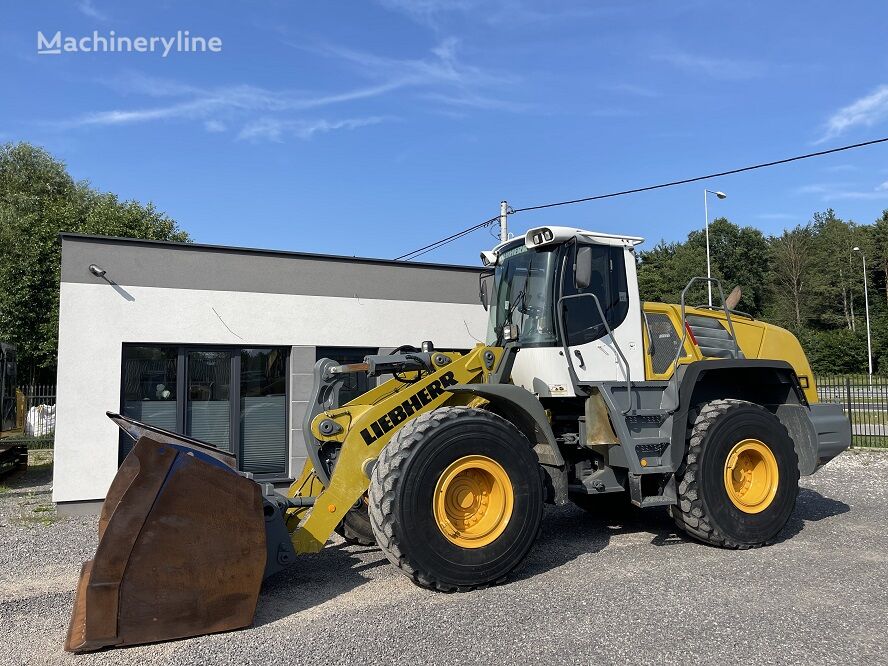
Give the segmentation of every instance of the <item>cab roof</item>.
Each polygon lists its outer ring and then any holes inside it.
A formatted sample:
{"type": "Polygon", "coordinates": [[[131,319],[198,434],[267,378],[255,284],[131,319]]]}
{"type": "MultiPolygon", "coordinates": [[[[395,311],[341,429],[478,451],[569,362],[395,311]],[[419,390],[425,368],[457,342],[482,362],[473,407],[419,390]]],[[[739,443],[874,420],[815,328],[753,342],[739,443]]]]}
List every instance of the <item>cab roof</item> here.
{"type": "Polygon", "coordinates": [[[529,229],[522,237],[516,237],[500,243],[490,251],[485,251],[481,253],[482,262],[486,265],[492,265],[500,253],[507,248],[512,247],[522,242],[528,248],[535,248],[562,244],[574,238],[580,237],[587,242],[595,244],[623,247],[634,247],[644,241],[643,237],[609,234],[570,227],[556,226],[545,226],[529,229]]]}

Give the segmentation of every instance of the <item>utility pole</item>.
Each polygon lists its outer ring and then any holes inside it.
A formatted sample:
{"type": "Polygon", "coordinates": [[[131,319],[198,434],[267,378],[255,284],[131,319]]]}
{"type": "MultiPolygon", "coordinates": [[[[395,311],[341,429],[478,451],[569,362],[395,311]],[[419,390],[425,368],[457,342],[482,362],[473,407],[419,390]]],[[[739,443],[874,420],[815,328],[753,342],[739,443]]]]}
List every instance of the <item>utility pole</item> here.
{"type": "Polygon", "coordinates": [[[852,262],[853,254],[853,250],[849,252],[849,296],[851,320],[851,328],[852,332],[856,332],[856,322],[854,310],[853,288],[853,284],[851,281],[851,276],[853,273],[853,266],[852,262]]]}
{"type": "Polygon", "coordinates": [[[507,220],[508,210],[508,204],[506,200],[501,201],[500,208],[499,227],[500,225],[500,242],[505,242],[508,238],[507,220]]]}
{"type": "Polygon", "coordinates": [[[865,302],[866,317],[867,337],[868,363],[868,372],[871,384],[873,371],[872,364],[871,331],[870,326],[868,295],[867,273],[865,255],[860,247],[855,246],[852,251],[860,252],[862,259],[865,302]]]}

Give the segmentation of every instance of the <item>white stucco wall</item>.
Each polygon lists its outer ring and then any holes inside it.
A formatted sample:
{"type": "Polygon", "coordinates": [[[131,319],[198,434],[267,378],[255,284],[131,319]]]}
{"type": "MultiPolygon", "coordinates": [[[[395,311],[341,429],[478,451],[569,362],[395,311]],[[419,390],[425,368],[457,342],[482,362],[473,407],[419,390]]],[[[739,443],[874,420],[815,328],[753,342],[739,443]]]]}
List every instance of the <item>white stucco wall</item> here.
{"type": "Polygon", "coordinates": [[[104,414],[119,409],[123,342],[244,345],[391,347],[430,339],[439,347],[470,347],[485,336],[486,314],[479,305],[205,290],[62,282],[61,291],[53,502],[65,502],[103,499],[118,466],[118,429],[104,414]]]}

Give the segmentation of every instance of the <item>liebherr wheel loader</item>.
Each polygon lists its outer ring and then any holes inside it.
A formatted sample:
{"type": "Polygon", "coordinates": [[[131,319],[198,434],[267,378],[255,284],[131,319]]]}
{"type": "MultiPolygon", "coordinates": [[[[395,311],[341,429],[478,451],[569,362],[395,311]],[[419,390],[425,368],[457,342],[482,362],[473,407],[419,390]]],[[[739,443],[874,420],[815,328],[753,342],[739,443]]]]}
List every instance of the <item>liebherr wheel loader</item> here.
{"type": "Polygon", "coordinates": [[[482,254],[481,301],[489,311],[488,341],[466,353],[407,347],[346,366],[324,359],[315,366],[313,396],[303,427],[309,457],[301,474],[285,495],[238,472],[235,457],[212,446],[112,414],[123,430],[137,440],[110,487],[101,513],[97,554],[82,569],[65,649],[80,652],[236,629],[250,625],[263,579],[298,561],[298,554],[320,551],[336,529],[353,542],[376,543],[390,561],[418,585],[442,591],[469,590],[501,582],[524,559],[539,533],[544,504],[574,503],[592,512],[617,499],[640,507],[667,506],[678,527],[701,542],[731,549],[762,546],[776,538],[794,509],[800,475],[811,474],[850,445],[851,429],[839,406],[819,403],[811,369],[794,335],[734,310],[736,298],[725,302],[719,281],[710,282],[722,306],[693,308],[685,302],[690,289],[707,281],[695,277],[677,305],[640,302],[634,252],[641,239],[559,227],[540,227],[482,254]],[[381,383],[348,403],[339,405],[338,390],[351,373],[367,373],[381,383]]]}

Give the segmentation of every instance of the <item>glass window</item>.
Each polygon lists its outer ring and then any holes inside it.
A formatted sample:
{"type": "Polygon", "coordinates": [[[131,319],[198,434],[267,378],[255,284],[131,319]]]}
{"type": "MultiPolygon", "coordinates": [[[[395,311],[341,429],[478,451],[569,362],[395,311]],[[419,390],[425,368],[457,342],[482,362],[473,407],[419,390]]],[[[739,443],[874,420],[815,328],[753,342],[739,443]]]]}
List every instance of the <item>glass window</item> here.
{"type": "Polygon", "coordinates": [[[523,345],[536,346],[555,344],[555,331],[553,317],[554,274],[558,255],[554,249],[529,250],[522,244],[504,252],[500,257],[495,270],[492,303],[490,309],[487,337],[488,344],[500,344],[503,326],[507,324],[518,325],[518,342],[523,345]]]}
{"type": "Polygon", "coordinates": [[[123,414],[140,421],[166,429],[175,430],[177,426],[177,367],[178,349],[173,346],[125,346],[123,353],[123,414]]]}
{"type": "MultiPolygon", "coordinates": [[[[239,470],[281,477],[286,474],[289,442],[287,418],[288,347],[247,348],[201,348],[182,346],[128,344],[123,347],[123,413],[140,421],[202,440],[238,455],[239,470]]],[[[128,436],[122,435],[120,452],[121,460],[134,445],[128,436]]]]}
{"type": "MultiPolygon", "coordinates": [[[[340,364],[361,363],[367,355],[375,355],[379,353],[379,349],[375,348],[318,347],[316,351],[316,359],[329,358],[340,364]]],[[[344,405],[372,388],[371,380],[365,372],[359,373],[350,373],[346,375],[339,393],[339,404],[344,405]]]]}
{"type": "MultiPolygon", "coordinates": [[[[601,245],[591,245],[592,259],[592,271],[590,285],[579,293],[592,293],[598,297],[609,327],[613,330],[622,323],[628,312],[628,292],[623,248],[601,245]]],[[[593,298],[588,298],[564,300],[564,308],[568,342],[570,346],[581,345],[599,339],[607,333],[593,298]]],[[[562,295],[566,296],[578,293],[575,287],[573,269],[564,272],[562,295]]]]}
{"type": "Polygon", "coordinates": [[[187,378],[186,435],[212,444],[231,452],[230,431],[231,407],[230,402],[231,380],[231,351],[189,351],[187,355],[187,378]]]}
{"type": "Polygon", "coordinates": [[[240,350],[240,435],[242,450],[240,465],[242,470],[258,474],[284,474],[287,462],[286,399],[287,357],[285,350],[276,348],[257,348],[240,350]]]}

